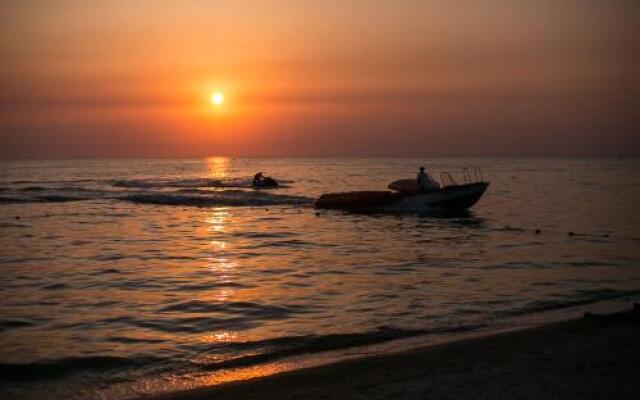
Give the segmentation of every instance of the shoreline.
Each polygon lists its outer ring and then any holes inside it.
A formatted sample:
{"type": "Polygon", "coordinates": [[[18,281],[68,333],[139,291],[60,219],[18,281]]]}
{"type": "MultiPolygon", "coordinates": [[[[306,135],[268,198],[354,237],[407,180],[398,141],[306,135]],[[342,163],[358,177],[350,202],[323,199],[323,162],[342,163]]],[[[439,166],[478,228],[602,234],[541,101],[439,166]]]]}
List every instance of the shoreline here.
{"type": "Polygon", "coordinates": [[[602,315],[586,313],[582,318],[544,324],[531,328],[501,332],[439,343],[393,353],[366,356],[324,365],[278,373],[271,375],[181,391],[138,397],[147,400],[238,399],[278,399],[303,398],[307,400],[333,398],[402,398],[406,399],[431,398],[471,399],[482,398],[578,398],[640,398],[640,386],[637,382],[640,372],[640,308],[637,304],[632,310],[602,315]]]}

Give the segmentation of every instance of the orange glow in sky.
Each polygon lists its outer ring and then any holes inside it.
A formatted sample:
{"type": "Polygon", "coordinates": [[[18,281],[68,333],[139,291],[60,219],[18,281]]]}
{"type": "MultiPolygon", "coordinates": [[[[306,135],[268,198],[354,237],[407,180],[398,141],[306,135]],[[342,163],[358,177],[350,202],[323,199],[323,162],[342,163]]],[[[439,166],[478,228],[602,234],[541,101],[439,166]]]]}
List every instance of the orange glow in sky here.
{"type": "Polygon", "coordinates": [[[620,0],[607,1],[559,0],[522,1],[500,0],[450,2],[442,0],[352,1],[252,1],[222,2],[198,0],[185,2],[131,0],[92,2],[69,0],[46,2],[27,0],[6,2],[0,11],[0,158],[47,157],[197,157],[219,154],[234,156],[421,156],[635,154],[640,152],[638,104],[640,59],[636,41],[640,34],[640,2],[620,0]]]}

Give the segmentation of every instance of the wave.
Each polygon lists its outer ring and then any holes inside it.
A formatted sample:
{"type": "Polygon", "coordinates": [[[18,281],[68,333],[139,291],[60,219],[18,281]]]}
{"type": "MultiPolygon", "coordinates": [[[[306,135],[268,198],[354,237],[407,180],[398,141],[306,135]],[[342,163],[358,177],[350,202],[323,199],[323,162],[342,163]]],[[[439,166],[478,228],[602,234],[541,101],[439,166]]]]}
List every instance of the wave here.
{"type": "Polygon", "coordinates": [[[18,189],[21,191],[42,191],[47,190],[47,188],[42,186],[30,186],[22,188],[18,189]]]}
{"type": "Polygon", "coordinates": [[[179,189],[174,191],[154,190],[122,191],[113,190],[109,191],[78,187],[62,187],[56,188],[34,187],[27,187],[0,193],[0,204],[25,203],[53,203],[90,200],[117,200],[143,204],[169,205],[180,206],[245,206],[302,205],[311,204],[313,199],[305,196],[283,195],[272,194],[266,191],[233,189],[216,191],[197,189],[179,189]]]}
{"type": "Polygon", "coordinates": [[[23,203],[53,203],[92,200],[106,198],[113,192],[110,192],[93,188],[77,186],[25,186],[27,187],[10,188],[0,194],[0,204],[23,203]]]}
{"type": "Polygon", "coordinates": [[[25,382],[33,382],[63,378],[65,376],[77,373],[103,372],[109,370],[117,370],[123,368],[140,367],[164,360],[160,358],[147,356],[145,357],[129,357],[131,358],[108,356],[89,356],[87,357],[73,357],[30,363],[0,363],[0,382],[6,383],[25,382]]]}
{"type": "Polygon", "coordinates": [[[618,290],[607,288],[602,289],[584,290],[580,290],[571,295],[567,296],[563,299],[541,300],[531,302],[521,307],[508,310],[503,310],[496,313],[500,316],[517,316],[561,309],[585,305],[608,300],[612,300],[629,296],[640,295],[640,290],[618,290]]]}
{"type": "MultiPolygon", "coordinates": [[[[121,376],[124,369],[143,370],[153,374],[168,368],[175,373],[181,370],[189,370],[208,371],[249,366],[269,362],[288,357],[376,344],[394,340],[424,335],[442,333],[452,333],[477,329],[485,325],[466,325],[438,330],[416,330],[381,327],[375,330],[359,333],[295,336],[282,337],[255,341],[218,343],[214,346],[200,347],[198,356],[194,359],[192,355],[185,358],[178,354],[171,357],[163,357],[138,354],[127,357],[97,355],[82,357],[69,357],[29,363],[0,363],[0,383],[29,383],[59,379],[76,374],[86,375],[93,373],[103,374],[112,371],[121,376]],[[220,354],[226,354],[221,360],[220,354]]],[[[117,343],[139,342],[141,340],[117,336],[108,339],[117,343]]],[[[101,380],[104,384],[106,376],[102,375],[101,380]]]]}
{"type": "Polygon", "coordinates": [[[288,317],[290,314],[303,311],[300,307],[286,307],[265,305],[249,302],[234,302],[214,303],[194,300],[169,305],[159,310],[159,312],[200,313],[209,313],[213,312],[239,314],[267,318],[281,318],[288,317]]]}
{"type": "MultiPolygon", "coordinates": [[[[445,328],[428,330],[418,329],[403,329],[383,326],[371,331],[355,333],[332,334],[283,337],[251,342],[227,342],[224,347],[234,351],[248,351],[248,355],[211,363],[196,363],[197,367],[201,370],[207,371],[248,366],[272,361],[287,357],[372,345],[402,339],[433,334],[442,334],[472,331],[487,326],[480,324],[473,325],[462,325],[445,328]]],[[[220,348],[210,350],[214,353],[218,353],[220,348]]]]}
{"type": "Polygon", "coordinates": [[[293,318],[296,314],[305,314],[315,311],[307,307],[292,305],[283,306],[267,305],[249,302],[236,302],[214,303],[192,300],[168,305],[160,309],[154,318],[138,318],[131,316],[125,316],[111,317],[99,320],[99,324],[105,324],[121,326],[142,328],[159,332],[180,333],[200,333],[223,329],[237,331],[244,330],[258,326],[262,321],[271,320],[284,320],[293,318]]]}
{"type": "Polygon", "coordinates": [[[115,180],[110,182],[113,187],[128,188],[197,188],[199,187],[230,188],[251,187],[251,179],[245,178],[229,179],[225,180],[221,179],[209,179],[196,178],[192,179],[166,180],[115,180]]]}
{"type": "Polygon", "coordinates": [[[126,201],[141,204],[174,205],[179,206],[260,206],[283,205],[302,205],[312,203],[313,199],[305,196],[277,195],[268,190],[256,190],[252,188],[250,178],[241,178],[219,179],[200,178],[186,179],[138,179],[90,181],[95,184],[84,185],[82,180],[76,181],[14,181],[18,186],[4,188],[0,193],[0,204],[25,203],[48,203],[90,200],[111,200],[126,201]]]}
{"type": "Polygon", "coordinates": [[[88,200],[92,197],[72,195],[52,194],[43,194],[45,195],[25,196],[0,196],[0,204],[25,203],[55,203],[88,200]]]}
{"type": "Polygon", "coordinates": [[[307,205],[313,202],[312,198],[303,196],[281,195],[270,194],[265,192],[255,191],[227,190],[204,195],[200,194],[168,193],[161,192],[151,193],[140,193],[120,196],[119,199],[136,203],[145,204],[183,206],[260,206],[283,205],[307,205]]]}
{"type": "Polygon", "coordinates": [[[0,319],[0,332],[15,328],[27,327],[31,327],[35,325],[32,321],[25,319],[20,318],[18,319],[0,319]]]}

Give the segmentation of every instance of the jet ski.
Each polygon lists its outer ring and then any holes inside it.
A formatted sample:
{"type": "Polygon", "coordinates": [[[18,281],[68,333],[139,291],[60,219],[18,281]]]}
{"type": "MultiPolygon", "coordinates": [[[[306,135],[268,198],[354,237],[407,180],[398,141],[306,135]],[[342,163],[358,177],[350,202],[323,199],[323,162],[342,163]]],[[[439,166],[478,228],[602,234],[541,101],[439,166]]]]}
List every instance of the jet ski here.
{"type": "Polygon", "coordinates": [[[459,211],[468,209],[477,203],[489,186],[489,182],[485,181],[477,168],[475,174],[476,179],[471,179],[471,174],[466,168],[463,173],[465,183],[457,184],[448,172],[441,174],[441,184],[432,179],[433,185],[425,190],[421,190],[416,181],[407,179],[395,181],[388,185],[389,191],[360,191],[323,194],[315,201],[315,207],[321,209],[335,209],[359,212],[418,212],[441,211],[459,211]]]}
{"type": "Polygon", "coordinates": [[[279,184],[276,180],[272,178],[267,176],[264,176],[260,178],[262,179],[254,179],[252,182],[252,186],[256,188],[270,188],[277,187],[280,185],[279,184]]]}

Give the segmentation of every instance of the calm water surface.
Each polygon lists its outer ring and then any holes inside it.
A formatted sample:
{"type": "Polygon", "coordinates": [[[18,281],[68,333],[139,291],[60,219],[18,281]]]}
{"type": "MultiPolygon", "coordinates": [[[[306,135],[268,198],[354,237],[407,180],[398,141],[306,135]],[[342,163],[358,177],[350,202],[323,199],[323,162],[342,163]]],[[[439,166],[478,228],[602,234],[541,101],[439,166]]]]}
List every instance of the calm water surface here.
{"type": "Polygon", "coordinates": [[[0,166],[0,398],[125,398],[156,391],[168,382],[178,382],[288,357],[418,335],[443,334],[489,326],[509,326],[511,318],[613,299],[632,298],[640,293],[640,161],[636,159],[322,159],[245,159],[215,158],[204,160],[133,160],[6,162],[0,166]],[[479,166],[491,184],[484,198],[468,214],[453,216],[398,215],[365,215],[313,210],[313,199],[324,192],[384,189],[391,180],[413,177],[422,163],[436,176],[444,170],[459,175],[462,166],[479,166]],[[286,187],[267,190],[250,189],[250,178],[257,170],[280,179],[286,187]]]}

